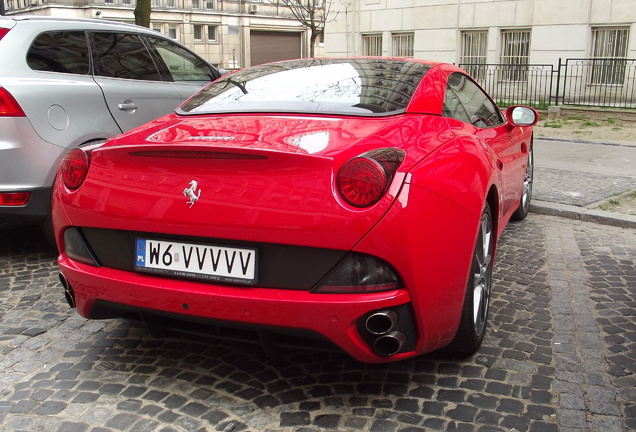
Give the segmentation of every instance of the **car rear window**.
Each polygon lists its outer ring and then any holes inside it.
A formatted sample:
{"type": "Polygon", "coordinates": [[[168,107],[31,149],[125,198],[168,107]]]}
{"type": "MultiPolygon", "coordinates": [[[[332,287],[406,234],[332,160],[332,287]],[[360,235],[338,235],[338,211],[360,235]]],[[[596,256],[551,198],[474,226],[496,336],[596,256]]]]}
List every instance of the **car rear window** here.
{"type": "Polygon", "coordinates": [[[79,74],[89,74],[89,62],[87,38],[84,31],[54,31],[40,34],[33,42],[27,53],[27,63],[31,69],[39,71],[79,74]]]}
{"type": "Polygon", "coordinates": [[[381,116],[395,114],[405,110],[422,78],[431,67],[426,64],[404,60],[384,59],[307,59],[301,60],[260,65],[225,76],[211,84],[179,108],[179,114],[192,114],[234,112],[294,112],[309,113],[313,112],[369,116],[381,116]]]}

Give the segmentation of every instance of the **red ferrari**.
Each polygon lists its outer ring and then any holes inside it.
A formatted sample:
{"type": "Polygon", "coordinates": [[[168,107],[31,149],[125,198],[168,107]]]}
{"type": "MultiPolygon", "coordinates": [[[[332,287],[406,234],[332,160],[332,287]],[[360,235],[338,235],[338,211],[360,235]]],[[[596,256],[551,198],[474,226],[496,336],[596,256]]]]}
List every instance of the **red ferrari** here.
{"type": "Polygon", "coordinates": [[[221,77],[180,106],[177,111],[99,145],[71,150],[62,162],[54,190],[53,218],[62,282],[70,305],[86,318],[134,317],[142,319],[150,329],[192,331],[215,337],[255,339],[268,350],[288,346],[339,348],[360,361],[374,363],[396,361],[445,347],[465,356],[477,351],[484,337],[491,293],[491,277],[497,241],[508,220],[527,216],[533,183],[532,130],[539,117],[533,108],[512,105],[504,113],[463,70],[448,64],[397,58],[326,58],[294,60],[252,67],[221,77]]]}

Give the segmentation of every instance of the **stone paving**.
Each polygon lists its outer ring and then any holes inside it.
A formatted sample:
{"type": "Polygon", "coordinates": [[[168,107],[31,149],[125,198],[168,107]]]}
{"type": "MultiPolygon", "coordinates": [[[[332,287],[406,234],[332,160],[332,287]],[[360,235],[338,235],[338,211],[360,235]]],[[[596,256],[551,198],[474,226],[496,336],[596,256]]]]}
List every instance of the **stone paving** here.
{"type": "Polygon", "coordinates": [[[614,432],[636,429],[636,231],[555,217],[531,214],[524,222],[509,225],[499,245],[489,329],[479,354],[464,360],[437,353],[390,365],[365,365],[339,354],[293,353],[271,358],[252,346],[190,337],[153,338],[143,326],[126,320],[88,321],[81,318],[64,302],[53,254],[35,228],[0,226],[0,431],[283,431],[308,432],[328,430],[383,432],[447,431],[614,432]]]}
{"type": "Polygon", "coordinates": [[[620,176],[611,176],[595,173],[581,173],[564,169],[541,167],[535,167],[535,181],[533,190],[534,196],[542,201],[584,207],[594,204],[618,194],[632,190],[636,190],[636,178],[620,176]]]}

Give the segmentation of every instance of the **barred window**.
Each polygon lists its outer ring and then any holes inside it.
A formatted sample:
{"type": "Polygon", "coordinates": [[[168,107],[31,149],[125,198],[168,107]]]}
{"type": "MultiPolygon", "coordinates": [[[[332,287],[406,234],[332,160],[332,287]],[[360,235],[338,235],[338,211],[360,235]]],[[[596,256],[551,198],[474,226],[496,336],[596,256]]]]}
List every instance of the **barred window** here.
{"type": "Polygon", "coordinates": [[[382,34],[369,34],[367,35],[362,35],[363,49],[363,56],[382,56],[382,34]]]}
{"type": "Polygon", "coordinates": [[[530,46],[530,31],[524,30],[510,30],[506,31],[502,31],[502,38],[501,61],[503,68],[500,79],[504,81],[519,82],[527,81],[528,75],[528,70],[530,46]]]}
{"type": "Polygon", "coordinates": [[[625,28],[598,28],[592,30],[593,34],[592,61],[592,74],[590,80],[591,84],[614,85],[621,85],[625,82],[626,68],[626,63],[624,59],[627,57],[629,37],[629,29],[625,28]]]}
{"type": "Polygon", "coordinates": [[[202,36],[203,30],[203,26],[201,25],[193,25],[193,36],[195,41],[202,41],[203,37],[202,36]]]}
{"type": "Polygon", "coordinates": [[[461,48],[460,65],[474,78],[479,80],[485,78],[485,66],[487,59],[487,45],[488,35],[487,31],[473,31],[469,32],[461,32],[461,48]]]}
{"type": "Polygon", "coordinates": [[[392,55],[398,57],[414,57],[414,33],[398,33],[392,35],[392,55]]]}

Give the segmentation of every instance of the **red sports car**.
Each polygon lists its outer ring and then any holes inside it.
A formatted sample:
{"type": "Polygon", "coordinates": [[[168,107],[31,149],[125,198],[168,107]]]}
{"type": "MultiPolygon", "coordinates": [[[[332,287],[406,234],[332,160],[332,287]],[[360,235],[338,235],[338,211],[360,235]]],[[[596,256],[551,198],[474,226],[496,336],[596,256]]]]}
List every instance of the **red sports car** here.
{"type": "Polygon", "coordinates": [[[483,340],[488,314],[493,263],[498,237],[510,219],[523,219],[528,211],[533,175],[532,128],[539,116],[533,108],[512,105],[503,113],[466,72],[449,64],[397,58],[328,58],[286,61],[247,68],[216,80],[170,114],[97,146],[71,150],[61,164],[53,199],[53,219],[63,283],[69,303],[86,318],[139,317],[152,329],[176,329],[225,338],[256,338],[267,349],[283,346],[338,347],[364,363],[395,361],[445,347],[465,356],[475,352],[483,340]]]}

